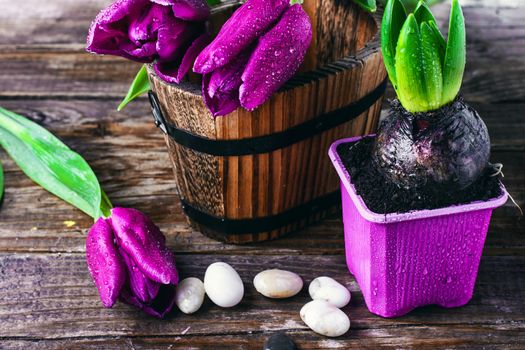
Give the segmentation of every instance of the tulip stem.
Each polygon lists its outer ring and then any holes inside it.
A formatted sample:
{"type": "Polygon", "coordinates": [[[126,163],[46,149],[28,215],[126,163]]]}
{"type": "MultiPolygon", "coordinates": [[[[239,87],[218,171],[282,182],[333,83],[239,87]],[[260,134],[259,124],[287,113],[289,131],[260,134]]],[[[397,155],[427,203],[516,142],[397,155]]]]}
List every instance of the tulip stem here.
{"type": "MultiPolygon", "coordinates": [[[[101,189],[101,199],[100,210],[101,214],[104,218],[108,218],[111,214],[111,209],[114,208],[105,192],[101,189]]],[[[96,221],[99,218],[95,218],[96,221]]]]}
{"type": "Polygon", "coordinates": [[[0,205],[1,207],[4,191],[4,179],[3,170],[1,162],[0,163],[0,205]]]}

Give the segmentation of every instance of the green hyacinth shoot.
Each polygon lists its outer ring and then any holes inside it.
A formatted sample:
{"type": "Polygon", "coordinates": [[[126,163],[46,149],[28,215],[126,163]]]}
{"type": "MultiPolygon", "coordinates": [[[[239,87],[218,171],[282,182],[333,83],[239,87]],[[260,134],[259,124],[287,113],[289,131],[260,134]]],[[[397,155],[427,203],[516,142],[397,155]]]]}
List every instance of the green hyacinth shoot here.
{"type": "Polygon", "coordinates": [[[420,1],[414,12],[407,15],[404,5],[400,0],[389,0],[384,13],[381,31],[381,44],[385,65],[390,79],[395,89],[398,98],[404,108],[413,113],[433,111],[453,101],[459,93],[462,81],[466,59],[465,34],[465,23],[462,11],[458,0],[452,0],[449,24],[448,40],[445,40],[438,27],[435,18],[425,2],[420,1]]]}

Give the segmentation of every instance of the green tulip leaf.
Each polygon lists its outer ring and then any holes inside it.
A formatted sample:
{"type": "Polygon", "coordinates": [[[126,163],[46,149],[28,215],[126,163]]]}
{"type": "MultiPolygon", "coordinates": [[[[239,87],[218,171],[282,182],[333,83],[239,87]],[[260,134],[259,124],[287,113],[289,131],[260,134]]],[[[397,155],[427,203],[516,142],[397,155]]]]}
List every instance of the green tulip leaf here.
{"type": "Polygon", "coordinates": [[[466,42],[465,23],[462,10],[459,4],[458,0],[452,0],[452,4],[450,16],[448,39],[444,61],[443,74],[443,95],[442,97],[443,105],[453,101],[459,92],[463,77],[466,60],[466,42]]]}
{"type": "Polygon", "coordinates": [[[130,87],[126,96],[120,104],[116,110],[120,111],[128,104],[133,100],[146,93],[150,90],[150,85],[147,72],[147,68],[144,64],[140,70],[139,70],[130,87]]]}
{"type": "Polygon", "coordinates": [[[86,161],[78,154],[73,151],[47,130],[35,123],[21,116],[0,107],[0,144],[25,174],[36,183],[53,194],[81,210],[95,219],[103,215],[109,216],[110,203],[102,203],[103,192],[96,176],[86,161]]]}
{"type": "Polygon", "coordinates": [[[397,81],[395,65],[396,47],[401,29],[407,17],[405,9],[402,2],[399,0],[392,0],[387,3],[384,13],[381,31],[381,39],[382,52],[386,69],[393,85],[397,92],[397,81]]]}
{"type": "Polygon", "coordinates": [[[408,110],[412,112],[424,111],[427,107],[426,84],[424,70],[424,64],[421,46],[421,36],[418,24],[415,18],[414,14],[410,14],[402,27],[397,44],[396,51],[396,60],[395,64],[398,88],[398,97],[402,105],[408,110]]]}
{"type": "Polygon", "coordinates": [[[353,0],[353,1],[367,11],[371,12],[375,12],[377,9],[376,0],[353,0]]]}
{"type": "Polygon", "coordinates": [[[207,3],[209,7],[211,7],[219,4],[222,2],[219,0],[207,0],[207,3]]]}

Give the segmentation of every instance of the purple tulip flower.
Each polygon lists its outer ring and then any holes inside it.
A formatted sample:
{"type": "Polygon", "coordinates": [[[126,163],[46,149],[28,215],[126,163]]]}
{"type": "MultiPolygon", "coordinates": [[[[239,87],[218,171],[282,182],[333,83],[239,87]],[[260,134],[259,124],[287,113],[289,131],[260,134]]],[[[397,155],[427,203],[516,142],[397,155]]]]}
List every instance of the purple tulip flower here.
{"type": "Polygon", "coordinates": [[[209,41],[209,37],[206,32],[205,21],[209,18],[210,12],[205,0],[117,0],[98,15],[91,26],[87,41],[87,51],[99,54],[107,54],[119,56],[142,63],[150,63],[155,62],[154,67],[159,76],[166,81],[179,83],[186,74],[195,58],[201,50],[209,41]]]}
{"type": "Polygon", "coordinates": [[[178,274],[173,253],[165,246],[165,238],[156,225],[144,214],[134,209],[114,208],[109,218],[100,218],[89,231],[86,243],[86,253],[88,268],[98,290],[103,305],[108,308],[112,307],[118,298],[124,302],[137,307],[143,310],[150,315],[161,318],[172,309],[175,301],[175,288],[178,282],[178,274]]]}
{"type": "Polygon", "coordinates": [[[304,58],[312,38],[312,29],[309,17],[299,4],[289,6],[289,0],[249,0],[241,6],[223,26],[218,35],[199,55],[195,61],[193,71],[204,74],[202,92],[206,104],[214,117],[228,114],[240,106],[251,111],[263,104],[287,81],[296,73],[304,58]]]}

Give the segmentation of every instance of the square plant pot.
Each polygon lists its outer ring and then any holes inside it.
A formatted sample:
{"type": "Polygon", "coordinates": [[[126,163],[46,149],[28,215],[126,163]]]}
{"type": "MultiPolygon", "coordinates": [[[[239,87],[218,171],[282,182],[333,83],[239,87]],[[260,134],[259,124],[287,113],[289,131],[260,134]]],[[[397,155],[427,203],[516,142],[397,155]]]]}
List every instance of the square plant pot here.
{"type": "Polygon", "coordinates": [[[401,316],[418,307],[433,304],[448,308],[465,305],[472,297],[480,260],[493,209],[504,204],[509,196],[501,184],[502,193],[499,197],[488,200],[430,210],[418,210],[407,213],[377,214],[368,209],[361,196],[357,194],[349,176],[337,152],[337,145],[357,141],[363,137],[356,137],[339,140],[332,144],[329,151],[330,158],[341,180],[341,185],[346,259],[349,270],[354,276],[363,293],[368,309],[373,313],[383,317],[396,317],[401,316]]]}

